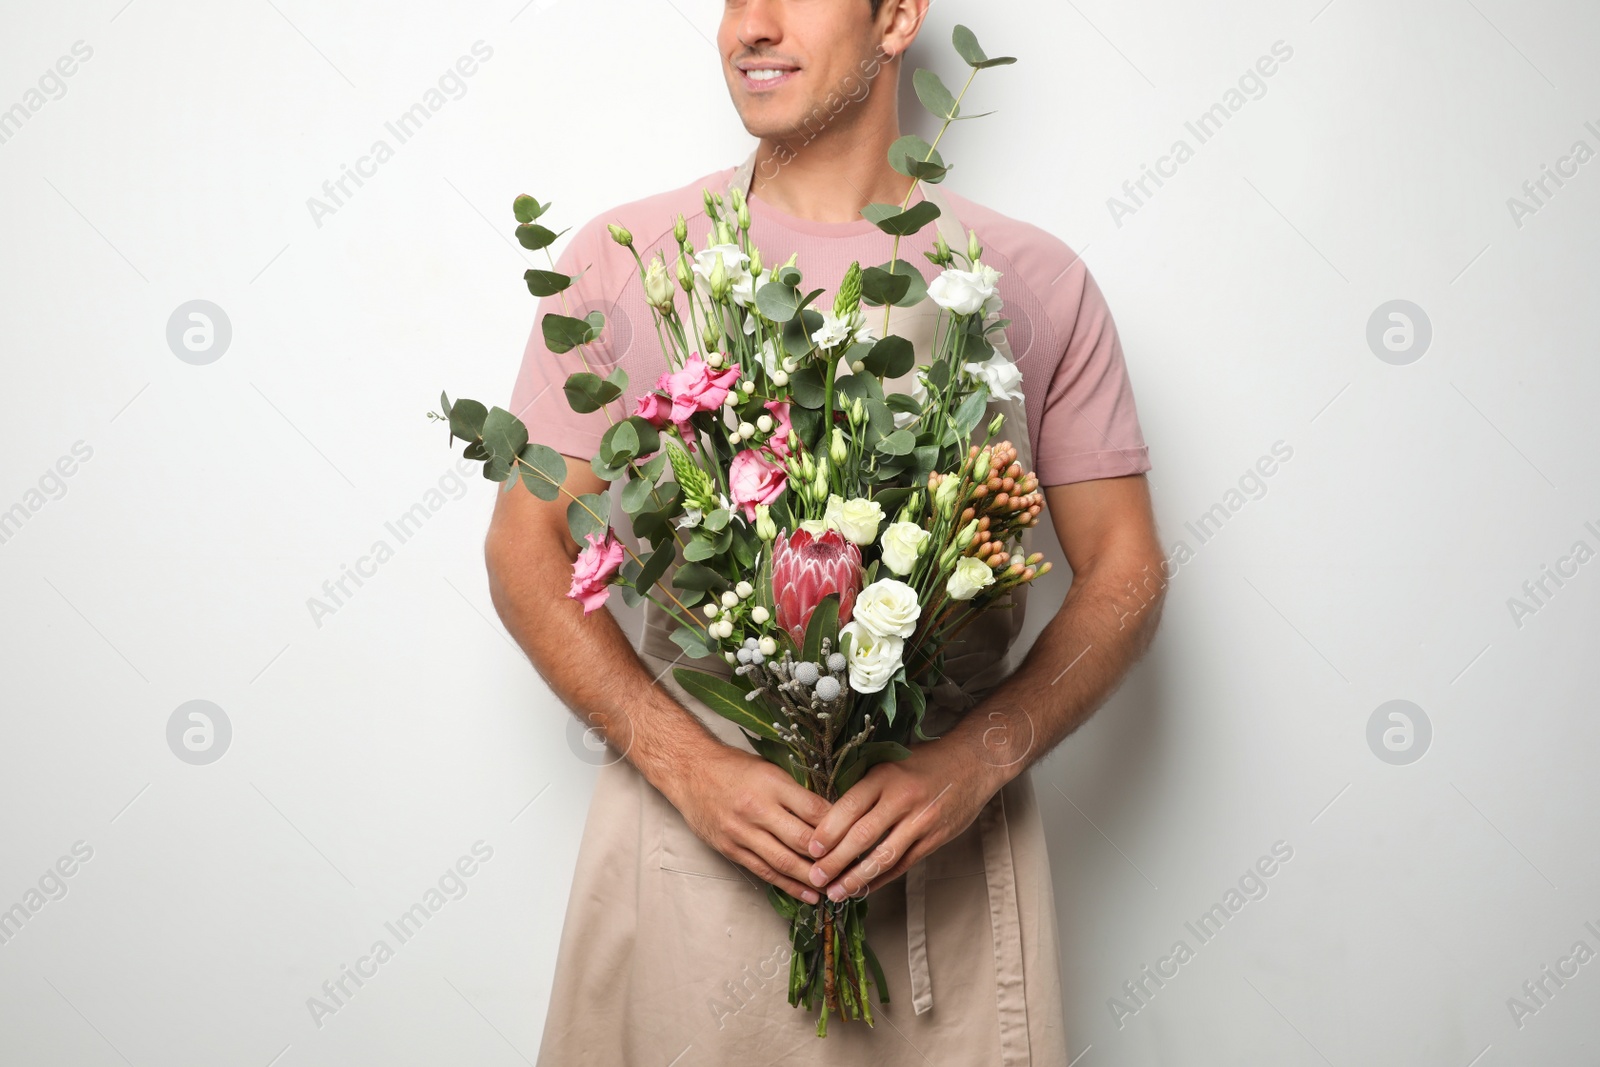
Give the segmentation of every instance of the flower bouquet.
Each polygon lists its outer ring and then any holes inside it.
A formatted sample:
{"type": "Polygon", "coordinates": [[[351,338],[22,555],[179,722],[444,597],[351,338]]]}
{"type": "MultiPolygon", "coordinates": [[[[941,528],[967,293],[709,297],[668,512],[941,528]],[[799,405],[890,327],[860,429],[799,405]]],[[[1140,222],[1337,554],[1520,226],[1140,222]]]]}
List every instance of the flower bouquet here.
{"type": "MultiPolygon", "coordinates": [[[[641,258],[627,230],[611,226],[612,238],[633,252],[667,369],[604,434],[590,466],[607,482],[623,481],[619,497],[640,551],[616,537],[609,493],[574,495],[564,488],[566,461],[506,410],[443,396],[441,418],[493,481],[522,485],[544,501],[567,495],[570,532],[580,547],[569,593],[588,613],[601,607],[616,584],[631,605],[650,599],[676,621],[672,637],[690,659],[722,657],[732,673],[676,667],[673,675],[687,693],[741,727],[754,750],[831,803],[878,763],[905,758],[922,731],[928,693],[943,677],[945,647],[988,608],[1009,605],[1009,591],[1049,571],[1050,563],[1012,551],[1041,514],[1042,492],[1000,433],[1003,414],[989,421],[974,441],[992,394],[1013,389],[1021,376],[987,339],[1007,324],[976,234],[957,252],[940,236],[927,256],[940,272],[932,281],[898,258],[899,242],[938,217],[935,204],[872,204],[862,213],[896,238],[890,263],[848,267],[830,307],[813,307],[823,289],[806,290],[796,261],[769,268],[749,237],[749,208],[738,190],[703,197],[710,224],[706,247],[695,248],[681,214],[675,226],[676,260],[641,258]],[[921,365],[911,342],[888,332],[890,306],[912,307],[926,298],[940,307],[933,349],[921,365]],[[916,368],[910,394],[884,389],[916,368]],[[882,307],[885,329],[877,337],[869,310],[882,307]]],[[[769,899],[791,926],[790,1004],[820,1011],[816,1031],[825,1036],[829,1014],[872,1022],[868,982],[888,1001],[882,970],[865,937],[866,898],[809,905],[769,886],[769,899]]],[[[933,144],[911,135],[894,143],[889,162],[916,183],[941,181],[947,170],[936,148],[961,105],[930,70],[916,71],[917,94],[943,123],[933,144]]],[[[585,370],[567,378],[564,393],[577,412],[599,411],[625,395],[630,383],[620,366],[604,377],[585,370]]],[[[586,351],[606,326],[599,312],[582,319],[551,313],[540,324],[551,352],[586,351]]],[[[513,206],[523,247],[546,250],[558,236],[538,222],[551,205],[520,195],[513,206]]],[[[973,72],[1013,60],[987,57],[966,27],[956,27],[955,46],[973,72]]],[[[524,278],[535,297],[560,295],[572,281],[553,270],[529,270],[524,278]]]]}

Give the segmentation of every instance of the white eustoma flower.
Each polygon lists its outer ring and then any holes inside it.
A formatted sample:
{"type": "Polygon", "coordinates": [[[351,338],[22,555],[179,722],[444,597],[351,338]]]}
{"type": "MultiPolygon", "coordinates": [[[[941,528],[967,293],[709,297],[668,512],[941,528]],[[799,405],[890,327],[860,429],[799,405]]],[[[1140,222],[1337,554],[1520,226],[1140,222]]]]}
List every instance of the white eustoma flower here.
{"type": "Polygon", "coordinates": [[[712,246],[695,254],[692,270],[696,276],[698,285],[706,295],[710,293],[710,274],[720,257],[730,285],[730,295],[734,302],[747,307],[753,300],[754,279],[748,268],[750,257],[735,244],[712,246]]]}
{"type": "Polygon", "coordinates": [[[912,586],[893,578],[875,580],[858,594],[851,612],[851,619],[880,637],[909,638],[914,634],[921,610],[917,592],[912,586]]]}
{"type": "Polygon", "coordinates": [[[841,638],[848,633],[851,637],[850,650],[847,655],[850,687],[860,693],[875,693],[886,687],[902,664],[903,639],[878,635],[853,619],[839,630],[841,638]]]}
{"type": "Polygon", "coordinates": [[[991,399],[1023,400],[1023,394],[1021,390],[1022,374],[1016,364],[996,353],[983,363],[964,362],[963,368],[966,372],[981,379],[987,387],[991,399]]]}
{"type": "Polygon", "coordinates": [[[842,318],[829,309],[822,312],[823,325],[811,335],[812,342],[822,348],[831,348],[850,342],[865,342],[877,339],[864,315],[859,309],[848,318],[842,318]]]}
{"type": "Polygon", "coordinates": [[[871,544],[877,537],[877,531],[883,517],[883,510],[878,502],[862,498],[845,499],[836,494],[830,494],[823,519],[827,526],[837,529],[847,540],[859,546],[871,544]]]}
{"type": "MultiPolygon", "coordinates": [[[[774,340],[770,339],[763,343],[759,351],[759,359],[769,378],[777,374],[783,367],[782,362],[784,355],[774,340]]],[[[753,323],[753,316],[749,321],[753,323]]]]}
{"type": "Polygon", "coordinates": [[[992,569],[984,560],[969,556],[962,556],[958,561],[947,583],[946,589],[949,596],[956,600],[971,600],[980,589],[993,584],[995,580],[992,569]]]}
{"type": "Polygon", "coordinates": [[[1001,303],[997,290],[1001,273],[978,261],[969,272],[953,268],[944,270],[929,286],[929,296],[937,305],[958,315],[969,316],[981,313],[986,316],[1000,309],[1001,303]]]}
{"type": "Polygon", "coordinates": [[[915,522],[901,521],[889,524],[880,538],[883,562],[888,569],[902,575],[908,575],[914,567],[923,547],[931,537],[931,532],[915,522]]]}

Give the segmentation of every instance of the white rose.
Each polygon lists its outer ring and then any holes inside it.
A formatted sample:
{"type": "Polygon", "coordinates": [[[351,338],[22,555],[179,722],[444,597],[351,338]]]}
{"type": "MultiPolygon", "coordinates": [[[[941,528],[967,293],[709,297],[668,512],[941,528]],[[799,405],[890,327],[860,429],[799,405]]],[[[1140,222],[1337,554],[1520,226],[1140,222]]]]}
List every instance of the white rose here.
{"type": "Polygon", "coordinates": [[[915,565],[924,545],[931,536],[931,532],[915,522],[902,521],[892,523],[886,528],[880,539],[883,561],[886,567],[897,574],[908,575],[915,565]]]}
{"type": "Polygon", "coordinates": [[[720,256],[731,287],[730,294],[734,301],[743,306],[748,306],[753,298],[753,277],[748,269],[749,257],[735,244],[712,246],[695,254],[692,270],[700,284],[702,291],[709,295],[710,289],[709,278],[717,260],[720,256]]]}
{"type": "Polygon", "coordinates": [[[1022,400],[1023,395],[1020,389],[1022,375],[1016,364],[996,353],[983,363],[964,363],[963,368],[966,372],[982,380],[987,387],[991,398],[1022,400]]]}
{"type": "Polygon", "coordinates": [[[921,610],[917,592],[912,586],[891,577],[875,581],[861,590],[856,599],[850,617],[880,637],[910,638],[915,631],[921,610]]]}
{"type": "Polygon", "coordinates": [[[929,286],[929,297],[939,306],[959,315],[968,316],[980,313],[986,314],[999,309],[1000,303],[996,288],[1001,274],[979,261],[970,272],[952,268],[944,270],[929,286]]]}
{"type": "Polygon", "coordinates": [[[808,519],[802,520],[799,524],[799,529],[804,530],[814,537],[819,537],[827,531],[828,525],[823,519],[808,519]]]}
{"type": "Polygon", "coordinates": [[[851,635],[850,650],[847,654],[850,687],[860,693],[875,693],[885,688],[902,665],[903,639],[896,637],[882,637],[853,620],[839,629],[841,639],[846,632],[851,635]]]}
{"type": "Polygon", "coordinates": [[[995,580],[991,567],[983,560],[975,557],[963,556],[957,562],[953,572],[947,582],[946,591],[953,600],[971,600],[980,589],[993,584],[995,580]]]}
{"type": "Polygon", "coordinates": [[[883,518],[882,506],[875,501],[859,498],[845,500],[836,494],[830,494],[825,510],[823,521],[828,526],[839,530],[846,539],[859,546],[869,545],[876,540],[878,528],[883,518]]]}

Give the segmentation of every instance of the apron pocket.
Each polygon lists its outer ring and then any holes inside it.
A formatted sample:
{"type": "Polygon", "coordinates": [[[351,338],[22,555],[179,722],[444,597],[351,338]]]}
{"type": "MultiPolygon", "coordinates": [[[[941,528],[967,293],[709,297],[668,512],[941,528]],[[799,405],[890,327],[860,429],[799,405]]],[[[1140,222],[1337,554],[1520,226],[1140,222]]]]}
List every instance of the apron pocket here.
{"type": "Polygon", "coordinates": [[[661,870],[686,875],[726,880],[760,882],[753,874],[743,870],[696,836],[677,811],[663,801],[664,810],[659,814],[659,866],[661,870]]]}

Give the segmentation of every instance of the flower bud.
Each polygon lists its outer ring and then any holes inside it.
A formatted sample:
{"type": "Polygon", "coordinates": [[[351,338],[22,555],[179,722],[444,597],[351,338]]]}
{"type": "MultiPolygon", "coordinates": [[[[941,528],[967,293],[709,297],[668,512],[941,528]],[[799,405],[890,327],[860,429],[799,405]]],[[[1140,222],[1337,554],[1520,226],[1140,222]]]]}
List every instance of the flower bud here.
{"type": "Polygon", "coordinates": [[[731,288],[724,260],[721,255],[717,255],[713,266],[709,274],[708,280],[713,299],[719,301],[725,299],[731,288]]]}
{"type": "Polygon", "coordinates": [[[986,478],[992,460],[992,449],[984,448],[974,460],[973,469],[975,479],[986,478]]]}
{"type": "Polygon", "coordinates": [[[716,200],[711,190],[707,188],[703,188],[703,202],[708,216],[715,217],[716,200]]]}
{"type": "Polygon", "coordinates": [[[991,437],[999,433],[1004,420],[1004,412],[998,412],[991,421],[988,427],[987,432],[991,437]]]}
{"type": "Polygon", "coordinates": [[[718,243],[727,245],[735,243],[735,235],[731,227],[723,220],[719,220],[716,225],[716,231],[718,243]]]}
{"type": "Polygon", "coordinates": [[[694,276],[686,255],[680,251],[677,262],[676,275],[679,287],[687,293],[693,289],[694,276]]]}
{"type": "Polygon", "coordinates": [[[834,310],[837,317],[847,321],[851,320],[860,306],[862,291],[862,273],[859,261],[853,261],[847,269],[836,296],[834,310]]]}
{"type": "Polygon", "coordinates": [[[624,227],[614,224],[608,224],[608,229],[613,240],[618,244],[625,247],[632,247],[633,239],[631,232],[624,227]]]}
{"type": "Polygon", "coordinates": [[[763,262],[759,248],[755,247],[751,247],[749,254],[750,258],[749,269],[753,276],[758,276],[762,273],[763,267],[763,262]]]}
{"type": "Polygon", "coordinates": [[[829,454],[835,465],[843,467],[849,456],[848,446],[842,431],[836,426],[832,431],[829,454]]]}
{"type": "MultiPolygon", "coordinates": [[[[758,538],[763,541],[770,542],[776,538],[777,530],[774,522],[770,516],[770,506],[765,504],[759,504],[755,506],[756,518],[756,530],[758,538]]],[[[764,614],[766,609],[758,607],[753,614],[760,613],[764,614]]],[[[757,618],[757,622],[764,622],[766,618],[757,618]]]]}
{"type": "Polygon", "coordinates": [[[662,260],[659,256],[651,261],[644,275],[644,285],[647,302],[653,307],[664,313],[673,310],[673,285],[662,260]]]}
{"type": "Polygon", "coordinates": [[[866,418],[863,398],[858,396],[851,406],[850,416],[852,424],[859,426],[865,424],[866,418]]]}
{"type": "Polygon", "coordinates": [[[981,257],[983,249],[978,240],[975,230],[969,230],[968,260],[974,265],[981,257]]]}
{"type": "Polygon", "coordinates": [[[681,245],[687,240],[687,224],[685,218],[682,213],[679,213],[675,223],[673,233],[676,242],[681,245]]]}
{"type": "Polygon", "coordinates": [[[708,352],[714,352],[720,340],[720,334],[714,322],[707,322],[704,327],[702,336],[703,346],[708,352]]]}
{"type": "Polygon", "coordinates": [[[930,257],[936,265],[945,266],[952,262],[953,258],[951,249],[941,232],[936,234],[933,256],[930,257]]]}
{"type": "Polygon", "coordinates": [[[747,205],[740,205],[737,210],[737,220],[739,228],[746,231],[750,228],[751,222],[751,216],[747,205]]]}
{"type": "Polygon", "coordinates": [[[933,493],[933,506],[936,513],[941,517],[946,517],[952,512],[960,480],[957,475],[946,475],[941,480],[933,493]]]}

